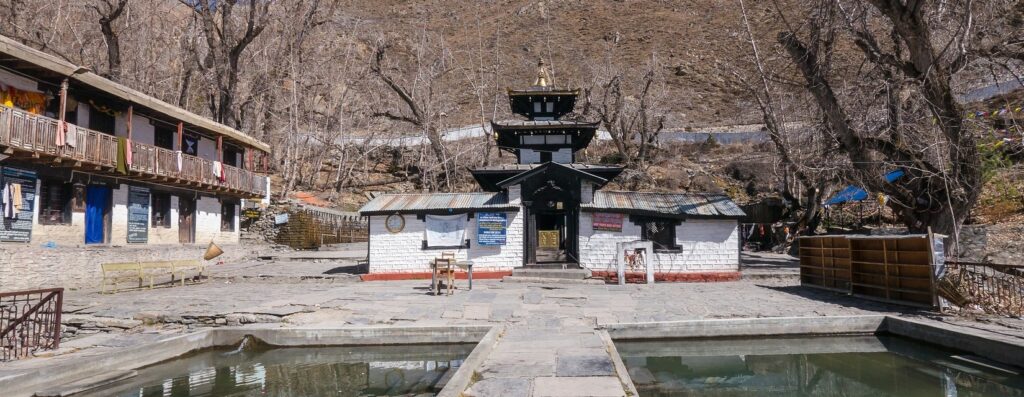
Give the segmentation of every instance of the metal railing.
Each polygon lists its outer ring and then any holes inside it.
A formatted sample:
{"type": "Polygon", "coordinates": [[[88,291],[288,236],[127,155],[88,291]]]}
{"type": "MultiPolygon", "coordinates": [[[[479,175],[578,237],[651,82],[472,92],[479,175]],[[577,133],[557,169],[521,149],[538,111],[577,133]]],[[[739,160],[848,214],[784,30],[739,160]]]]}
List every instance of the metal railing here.
{"type": "MultiPolygon", "coordinates": [[[[69,134],[74,134],[74,146],[56,144],[59,120],[0,105],[0,145],[22,150],[109,168],[117,167],[117,137],[74,125],[69,123],[69,134]]],[[[181,155],[182,161],[179,169],[177,152],[156,146],[132,141],[132,160],[129,170],[147,175],[170,178],[206,185],[210,188],[227,188],[259,196],[266,195],[265,177],[241,168],[224,165],[224,179],[219,181],[213,174],[213,161],[185,154],[181,155]]]]}
{"type": "Polygon", "coordinates": [[[52,288],[35,290],[0,293],[0,361],[10,361],[28,356],[37,351],[59,348],[61,336],[61,317],[64,288],[52,288]]]}
{"type": "Polygon", "coordinates": [[[960,261],[947,261],[945,273],[939,281],[937,287],[939,295],[961,308],[978,309],[990,314],[1017,316],[1024,316],[1024,265],[1014,265],[968,262],[960,261]]]}

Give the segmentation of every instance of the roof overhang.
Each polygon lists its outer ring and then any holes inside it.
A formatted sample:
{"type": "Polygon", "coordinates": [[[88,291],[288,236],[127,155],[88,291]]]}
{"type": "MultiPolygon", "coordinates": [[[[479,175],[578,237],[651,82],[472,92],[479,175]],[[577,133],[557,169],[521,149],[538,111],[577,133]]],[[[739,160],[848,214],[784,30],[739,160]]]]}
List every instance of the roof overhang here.
{"type": "Polygon", "coordinates": [[[210,133],[221,135],[245,145],[266,152],[270,152],[270,146],[242,132],[193,113],[93,73],[88,68],[71,63],[57,57],[24,45],[10,38],[0,35],[0,53],[54,74],[68,78],[90,88],[131,104],[146,108],[152,112],[180,121],[210,133]]]}
{"type": "Polygon", "coordinates": [[[547,162],[536,167],[528,171],[526,171],[497,183],[497,186],[503,188],[518,184],[527,179],[550,171],[569,174],[573,175],[582,180],[587,180],[592,182],[599,187],[603,187],[608,181],[608,180],[599,176],[558,163],[552,162],[547,162]]]}

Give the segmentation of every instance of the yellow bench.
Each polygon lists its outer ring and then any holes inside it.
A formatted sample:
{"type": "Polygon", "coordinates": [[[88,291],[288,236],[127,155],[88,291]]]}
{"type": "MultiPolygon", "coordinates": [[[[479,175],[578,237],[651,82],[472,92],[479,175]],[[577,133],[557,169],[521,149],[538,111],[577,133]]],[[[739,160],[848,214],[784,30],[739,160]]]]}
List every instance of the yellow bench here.
{"type": "Polygon", "coordinates": [[[106,285],[113,285],[113,293],[118,291],[117,284],[122,281],[131,280],[137,281],[139,289],[141,288],[145,279],[149,279],[149,289],[153,288],[157,277],[170,275],[172,284],[179,277],[183,287],[185,283],[185,273],[191,271],[197,271],[198,277],[202,276],[206,266],[199,260],[174,260],[172,261],[132,262],[124,263],[111,263],[101,264],[103,279],[101,283],[101,293],[106,293],[106,285]]]}

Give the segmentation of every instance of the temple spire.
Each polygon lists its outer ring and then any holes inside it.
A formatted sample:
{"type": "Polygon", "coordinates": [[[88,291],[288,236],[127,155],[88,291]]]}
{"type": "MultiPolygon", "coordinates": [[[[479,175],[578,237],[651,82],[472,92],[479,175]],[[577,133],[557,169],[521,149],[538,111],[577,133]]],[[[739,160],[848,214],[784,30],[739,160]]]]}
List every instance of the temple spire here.
{"type": "Polygon", "coordinates": [[[535,81],[533,85],[539,87],[548,87],[552,83],[549,75],[546,69],[544,60],[540,59],[538,63],[537,76],[535,81]]]}

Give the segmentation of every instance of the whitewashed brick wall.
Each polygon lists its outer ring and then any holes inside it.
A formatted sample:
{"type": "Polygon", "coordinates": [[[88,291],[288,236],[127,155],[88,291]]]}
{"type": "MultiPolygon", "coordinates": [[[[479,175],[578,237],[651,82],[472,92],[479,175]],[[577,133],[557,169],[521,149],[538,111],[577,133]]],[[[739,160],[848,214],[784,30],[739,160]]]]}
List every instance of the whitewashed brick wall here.
{"type": "Polygon", "coordinates": [[[234,231],[230,232],[221,231],[221,204],[219,199],[212,197],[200,197],[197,201],[195,243],[202,245],[213,241],[218,244],[234,244],[239,242],[239,210],[236,204],[235,218],[233,221],[235,225],[234,231]]]}
{"type": "Polygon", "coordinates": [[[523,220],[520,212],[507,212],[508,226],[506,233],[506,242],[504,246],[488,247],[478,246],[476,238],[476,217],[469,219],[466,225],[466,238],[471,240],[469,249],[422,249],[422,242],[425,238],[425,221],[417,219],[416,215],[405,214],[405,228],[399,233],[391,233],[386,229],[385,222],[386,216],[370,216],[369,264],[371,273],[396,273],[429,272],[429,262],[440,255],[441,251],[455,251],[457,260],[472,260],[474,264],[474,271],[497,270],[508,270],[522,265],[523,255],[523,220]]]}
{"type": "MultiPolygon", "coordinates": [[[[691,219],[683,222],[676,228],[676,242],[681,248],[681,253],[657,253],[650,257],[656,272],[712,272],[739,271],[738,223],[734,220],[711,220],[691,219]]],[[[641,228],[624,216],[622,232],[594,231],[592,213],[582,212],[580,216],[580,236],[579,241],[580,259],[582,266],[599,271],[615,271],[615,243],[639,240],[641,235],[641,228]]]]}

